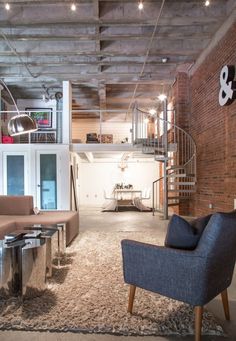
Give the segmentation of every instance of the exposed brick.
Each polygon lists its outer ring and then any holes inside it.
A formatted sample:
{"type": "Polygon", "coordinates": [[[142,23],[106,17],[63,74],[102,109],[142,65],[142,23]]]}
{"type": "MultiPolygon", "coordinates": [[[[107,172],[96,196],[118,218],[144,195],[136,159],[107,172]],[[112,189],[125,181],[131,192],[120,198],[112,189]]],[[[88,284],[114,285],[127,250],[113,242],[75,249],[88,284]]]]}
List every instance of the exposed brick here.
{"type": "Polygon", "coordinates": [[[234,24],[224,37],[212,51],[190,79],[188,79],[187,74],[180,73],[174,86],[174,97],[177,117],[176,121],[178,125],[189,131],[196,143],[197,147],[197,192],[192,198],[188,207],[181,206],[181,214],[190,214],[198,216],[212,212],[219,211],[228,211],[233,209],[233,199],[236,198],[236,101],[229,106],[221,107],[218,102],[218,97],[220,86],[219,82],[220,72],[224,65],[236,65],[236,24],[234,24]],[[209,209],[209,203],[213,203],[213,210],[209,209]]]}

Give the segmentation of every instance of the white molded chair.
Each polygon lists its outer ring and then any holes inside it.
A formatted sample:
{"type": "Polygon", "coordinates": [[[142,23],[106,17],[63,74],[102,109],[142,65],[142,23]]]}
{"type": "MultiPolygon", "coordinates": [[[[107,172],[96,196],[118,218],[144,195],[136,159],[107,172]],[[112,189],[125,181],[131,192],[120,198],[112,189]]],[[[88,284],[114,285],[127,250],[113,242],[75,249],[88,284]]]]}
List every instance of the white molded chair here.
{"type": "Polygon", "coordinates": [[[110,211],[114,210],[114,212],[117,208],[117,200],[114,196],[113,197],[111,192],[109,195],[108,195],[106,191],[107,190],[103,190],[104,195],[104,199],[106,200],[102,206],[103,210],[112,210],[110,211]]]}

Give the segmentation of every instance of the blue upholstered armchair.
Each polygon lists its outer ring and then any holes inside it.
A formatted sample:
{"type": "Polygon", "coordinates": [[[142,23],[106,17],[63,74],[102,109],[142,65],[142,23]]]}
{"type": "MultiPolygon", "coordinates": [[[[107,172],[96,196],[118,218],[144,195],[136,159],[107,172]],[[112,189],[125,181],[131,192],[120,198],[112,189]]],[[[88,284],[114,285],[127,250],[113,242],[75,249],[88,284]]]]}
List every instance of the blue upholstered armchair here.
{"type": "Polygon", "coordinates": [[[132,313],[133,304],[136,286],[178,300],[185,302],[195,307],[195,341],[201,340],[201,333],[203,306],[219,294],[221,294],[226,320],[230,319],[228,302],[227,289],[231,283],[236,257],[236,220],[235,215],[221,213],[217,213],[212,216],[202,234],[197,246],[194,250],[183,250],[147,244],[129,240],[122,240],[122,247],[124,279],[126,283],[130,284],[130,290],[128,308],[128,312],[132,313]]]}

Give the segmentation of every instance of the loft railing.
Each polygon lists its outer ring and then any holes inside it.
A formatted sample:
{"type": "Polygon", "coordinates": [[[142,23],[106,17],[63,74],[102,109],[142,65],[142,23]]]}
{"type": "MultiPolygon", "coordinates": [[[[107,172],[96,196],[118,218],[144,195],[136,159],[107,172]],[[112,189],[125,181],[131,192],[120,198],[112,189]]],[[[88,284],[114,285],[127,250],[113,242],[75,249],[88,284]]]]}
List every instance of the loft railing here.
{"type": "Polygon", "coordinates": [[[80,110],[74,109],[71,111],[72,123],[72,143],[111,143],[115,144],[132,143],[132,123],[131,119],[128,119],[125,110],[114,110],[110,109],[102,110],[80,110]],[[91,141],[88,140],[90,135],[91,141]]]}
{"type": "MultiPolygon", "coordinates": [[[[70,114],[72,119],[71,143],[93,143],[87,140],[87,134],[95,134],[97,138],[94,143],[113,143],[115,144],[132,143],[132,134],[131,130],[132,126],[132,121],[127,119],[125,110],[72,110],[70,114]]],[[[63,140],[63,122],[62,120],[63,110],[53,110],[45,108],[40,110],[33,109],[21,111],[19,113],[25,113],[36,119],[38,121],[39,127],[38,131],[30,134],[26,134],[9,138],[7,128],[7,124],[11,117],[18,113],[15,111],[0,111],[0,142],[19,144],[42,143],[49,144],[54,143],[61,144],[63,140]]]]}
{"type": "Polygon", "coordinates": [[[169,165],[176,165],[184,168],[187,174],[196,174],[196,145],[192,137],[183,129],[176,125],[176,124],[166,120],[157,115],[150,116],[150,114],[139,109],[136,109],[134,115],[132,140],[133,138],[133,144],[142,145],[144,153],[151,153],[155,156],[157,161],[160,161],[165,158],[169,159],[169,165]]]}
{"type": "Polygon", "coordinates": [[[0,143],[8,143],[21,144],[28,143],[26,144],[37,143],[50,144],[54,143],[61,144],[62,142],[62,111],[49,109],[47,108],[39,109],[34,109],[19,111],[20,114],[27,114],[36,120],[38,126],[38,130],[32,133],[20,135],[12,137],[8,136],[8,130],[7,128],[9,120],[19,112],[15,111],[0,111],[0,143]]]}

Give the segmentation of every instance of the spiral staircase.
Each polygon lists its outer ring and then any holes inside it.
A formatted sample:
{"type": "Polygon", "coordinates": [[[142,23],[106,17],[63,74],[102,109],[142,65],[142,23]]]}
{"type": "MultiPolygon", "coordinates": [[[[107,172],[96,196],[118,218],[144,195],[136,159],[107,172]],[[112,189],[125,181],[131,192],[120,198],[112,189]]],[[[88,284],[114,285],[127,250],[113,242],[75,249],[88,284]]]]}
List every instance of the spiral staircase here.
{"type": "Polygon", "coordinates": [[[192,195],[196,190],[196,146],[192,137],[184,130],[172,122],[167,120],[168,112],[167,105],[164,105],[163,118],[157,115],[151,115],[147,112],[141,110],[137,108],[134,109],[133,114],[132,134],[133,144],[142,149],[142,153],[153,155],[154,159],[162,164],[161,171],[161,176],[153,182],[152,194],[153,202],[153,213],[158,212],[163,213],[163,218],[168,220],[168,209],[172,206],[179,206],[190,199],[192,195]]]}

